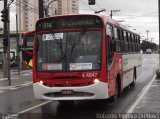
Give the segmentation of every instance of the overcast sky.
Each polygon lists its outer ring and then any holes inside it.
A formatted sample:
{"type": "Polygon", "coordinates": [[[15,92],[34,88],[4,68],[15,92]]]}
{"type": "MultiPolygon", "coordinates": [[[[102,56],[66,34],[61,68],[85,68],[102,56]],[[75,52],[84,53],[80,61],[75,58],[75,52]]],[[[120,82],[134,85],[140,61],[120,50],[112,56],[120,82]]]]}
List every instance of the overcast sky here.
{"type": "Polygon", "coordinates": [[[120,20],[124,20],[126,21],[121,23],[124,25],[128,25],[132,27],[128,28],[132,30],[135,29],[137,31],[133,30],[138,33],[142,36],[145,36],[142,38],[146,38],[147,36],[147,32],[145,31],[149,30],[149,39],[150,41],[152,37],[153,38],[152,40],[157,43],[159,42],[158,39],[159,35],[158,34],[158,0],[96,0],[96,5],[90,6],[90,8],[87,4],[88,0],[79,0],[80,6],[80,10],[82,14],[83,12],[90,13],[94,13],[94,10],[100,10],[101,8],[105,8],[106,10],[106,12],[100,13],[109,16],[111,10],[119,10],[121,11],[113,14],[113,19],[120,20]]]}
{"type": "MultiPolygon", "coordinates": [[[[113,10],[119,10],[121,11],[113,14],[113,19],[120,20],[125,20],[125,22],[122,22],[122,24],[131,26],[130,29],[136,29],[135,33],[136,32],[138,33],[145,38],[147,37],[147,35],[146,31],[149,30],[149,40],[151,40],[151,38],[154,38],[153,41],[154,42],[158,43],[158,0],[96,0],[96,5],[88,5],[88,0],[79,0],[79,7],[80,13],[94,13],[94,11],[103,9],[104,7],[106,10],[106,12],[101,13],[101,14],[108,16],[110,15],[110,11],[113,10]]],[[[11,8],[11,30],[14,30],[15,28],[15,5],[12,5],[11,8]]],[[[2,3],[4,2],[0,1],[0,9],[1,11],[3,7],[2,3]]],[[[2,23],[0,20],[0,27],[2,27],[2,23]]]]}

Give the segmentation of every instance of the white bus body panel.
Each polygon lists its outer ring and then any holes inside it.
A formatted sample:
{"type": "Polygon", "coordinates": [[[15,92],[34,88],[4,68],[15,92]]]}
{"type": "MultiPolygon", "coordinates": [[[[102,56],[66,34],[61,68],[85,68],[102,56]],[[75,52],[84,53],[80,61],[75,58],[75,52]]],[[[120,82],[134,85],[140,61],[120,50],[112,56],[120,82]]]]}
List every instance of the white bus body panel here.
{"type": "Polygon", "coordinates": [[[40,99],[57,100],[85,100],[102,99],[107,99],[108,97],[108,84],[103,82],[99,82],[88,86],[78,87],[48,87],[43,85],[39,83],[34,83],[33,86],[35,98],[40,99]],[[75,92],[93,93],[95,95],[91,96],[70,96],[64,95],[60,97],[49,97],[44,95],[44,94],[49,93],[57,92],[61,92],[63,90],[73,90],[75,92]]]}
{"type": "Polygon", "coordinates": [[[141,68],[142,70],[141,65],[142,65],[141,54],[125,54],[127,55],[123,55],[123,73],[124,71],[123,76],[123,88],[124,88],[129,85],[129,84],[133,82],[133,79],[134,67],[136,67],[136,72],[137,78],[141,72],[141,68]]]}

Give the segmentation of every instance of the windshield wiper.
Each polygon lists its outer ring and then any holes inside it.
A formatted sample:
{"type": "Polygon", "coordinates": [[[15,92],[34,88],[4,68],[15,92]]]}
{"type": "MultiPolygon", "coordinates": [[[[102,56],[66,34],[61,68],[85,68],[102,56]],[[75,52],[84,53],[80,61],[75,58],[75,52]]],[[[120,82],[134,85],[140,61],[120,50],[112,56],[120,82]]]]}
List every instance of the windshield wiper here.
{"type": "Polygon", "coordinates": [[[73,49],[78,45],[80,40],[82,39],[85,34],[87,30],[88,29],[84,29],[79,35],[80,36],[79,38],[77,34],[77,36],[75,38],[71,49],[70,60],[71,60],[73,52],[73,49]],[[78,38],[79,39],[76,38],[78,37],[78,38]],[[77,39],[77,41],[75,40],[77,39]]]}

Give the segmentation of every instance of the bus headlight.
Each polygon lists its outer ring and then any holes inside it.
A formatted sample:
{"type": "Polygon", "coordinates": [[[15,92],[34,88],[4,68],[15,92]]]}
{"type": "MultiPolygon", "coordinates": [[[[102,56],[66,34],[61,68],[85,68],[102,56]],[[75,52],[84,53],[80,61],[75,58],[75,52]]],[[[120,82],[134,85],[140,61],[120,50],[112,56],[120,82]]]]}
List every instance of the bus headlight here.
{"type": "Polygon", "coordinates": [[[98,83],[99,81],[100,80],[96,79],[95,78],[94,83],[98,83]]]}
{"type": "Polygon", "coordinates": [[[38,82],[41,84],[43,84],[43,81],[38,82]]]}

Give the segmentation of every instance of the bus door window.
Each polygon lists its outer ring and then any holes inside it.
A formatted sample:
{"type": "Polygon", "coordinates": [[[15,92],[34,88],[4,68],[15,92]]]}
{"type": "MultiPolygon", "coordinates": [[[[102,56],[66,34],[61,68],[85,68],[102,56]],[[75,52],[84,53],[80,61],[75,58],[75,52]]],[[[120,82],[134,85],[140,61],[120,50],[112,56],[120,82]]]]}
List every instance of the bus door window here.
{"type": "Polygon", "coordinates": [[[107,68],[109,69],[112,63],[113,59],[113,49],[112,45],[113,35],[113,29],[112,25],[108,24],[107,23],[106,30],[106,45],[107,59],[107,68]]]}

